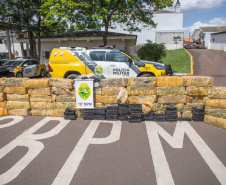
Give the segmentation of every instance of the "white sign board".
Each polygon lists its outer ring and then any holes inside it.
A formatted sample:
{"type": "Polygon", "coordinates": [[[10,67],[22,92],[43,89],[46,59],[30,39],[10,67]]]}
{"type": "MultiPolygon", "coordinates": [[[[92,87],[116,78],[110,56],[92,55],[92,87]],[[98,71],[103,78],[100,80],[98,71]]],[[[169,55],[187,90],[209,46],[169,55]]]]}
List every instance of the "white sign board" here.
{"type": "Polygon", "coordinates": [[[87,79],[83,80],[77,79],[79,80],[75,80],[76,102],[76,108],[94,108],[93,95],[93,79],[87,79]]]}

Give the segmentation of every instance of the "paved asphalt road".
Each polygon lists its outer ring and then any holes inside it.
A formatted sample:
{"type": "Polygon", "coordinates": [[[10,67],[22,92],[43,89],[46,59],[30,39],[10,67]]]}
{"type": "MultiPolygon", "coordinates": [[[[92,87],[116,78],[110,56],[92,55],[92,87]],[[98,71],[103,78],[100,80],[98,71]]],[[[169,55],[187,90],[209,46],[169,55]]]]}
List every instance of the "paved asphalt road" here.
{"type": "Polygon", "coordinates": [[[210,76],[214,78],[214,86],[226,86],[226,52],[213,50],[201,49],[190,49],[188,50],[193,57],[194,63],[194,75],[203,76],[210,76]]]}
{"type": "Polygon", "coordinates": [[[62,118],[44,117],[33,116],[31,117],[0,117],[0,184],[21,185],[77,184],[82,185],[140,185],[153,184],[208,185],[226,184],[226,149],[225,145],[226,137],[225,130],[200,122],[176,122],[178,123],[161,122],[157,123],[153,122],[132,123],[124,122],[114,122],[85,121],[80,118],[74,121],[66,121],[62,118]]]}

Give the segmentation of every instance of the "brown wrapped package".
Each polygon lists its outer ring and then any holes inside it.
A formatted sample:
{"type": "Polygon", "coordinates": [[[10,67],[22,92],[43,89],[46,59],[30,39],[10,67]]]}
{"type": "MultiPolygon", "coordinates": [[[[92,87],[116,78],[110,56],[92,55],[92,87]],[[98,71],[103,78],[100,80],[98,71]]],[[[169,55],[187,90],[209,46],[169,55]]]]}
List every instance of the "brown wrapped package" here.
{"type": "Polygon", "coordinates": [[[101,87],[106,87],[108,86],[115,87],[113,86],[118,87],[126,87],[128,84],[128,79],[126,78],[109,78],[107,79],[102,79],[101,82],[101,87]]]}
{"type": "Polygon", "coordinates": [[[139,87],[139,86],[137,87],[129,86],[127,87],[128,95],[156,95],[156,87],[139,87]]]}
{"type": "Polygon", "coordinates": [[[171,95],[167,96],[160,96],[158,99],[158,103],[163,104],[182,104],[186,103],[187,99],[186,100],[186,95],[171,95]]]}
{"type": "Polygon", "coordinates": [[[226,109],[222,109],[213,107],[206,106],[205,109],[205,114],[220,118],[226,119],[226,109]]]}
{"type": "Polygon", "coordinates": [[[57,87],[52,87],[52,94],[57,95],[75,95],[75,90],[63,89],[65,88],[57,87]]]}
{"type": "Polygon", "coordinates": [[[76,113],[77,117],[83,117],[84,115],[84,109],[76,109],[76,113]]]}
{"type": "Polygon", "coordinates": [[[121,87],[103,87],[101,93],[102,96],[111,96],[118,95],[121,89],[121,87]]]}
{"type": "Polygon", "coordinates": [[[102,96],[100,95],[94,95],[94,102],[97,103],[102,103],[102,96]]]}
{"type": "Polygon", "coordinates": [[[94,88],[94,95],[101,95],[102,91],[102,88],[100,87],[98,88],[94,88]]]}
{"type": "Polygon", "coordinates": [[[127,103],[128,97],[128,92],[126,88],[121,88],[119,95],[117,97],[117,102],[119,103],[123,103],[121,104],[127,103]]]}
{"type": "Polygon", "coordinates": [[[30,102],[26,102],[14,101],[7,101],[6,108],[9,109],[30,109],[30,102]]]}
{"type": "Polygon", "coordinates": [[[209,96],[207,97],[211,98],[220,99],[226,99],[226,87],[212,87],[211,89],[210,87],[209,96]]]}
{"type": "Polygon", "coordinates": [[[198,76],[185,76],[181,77],[184,79],[184,86],[190,86],[205,87],[212,87],[213,85],[213,79],[212,77],[198,76]]]}
{"type": "Polygon", "coordinates": [[[53,109],[32,109],[31,111],[31,115],[34,116],[53,116],[53,109]]]}
{"type": "Polygon", "coordinates": [[[207,106],[215,107],[222,108],[226,108],[226,99],[211,99],[206,97],[205,99],[204,97],[204,104],[207,106]]]}
{"type": "Polygon", "coordinates": [[[5,108],[0,108],[0,116],[4,116],[8,115],[8,110],[5,108]]]}
{"type": "Polygon", "coordinates": [[[0,103],[0,108],[5,108],[5,107],[7,103],[7,101],[3,101],[1,102],[0,103]]]}
{"type": "Polygon", "coordinates": [[[182,112],[182,117],[192,118],[192,111],[190,110],[186,110],[182,112]]]}
{"type": "Polygon", "coordinates": [[[129,103],[134,104],[146,104],[150,105],[149,104],[153,106],[153,103],[155,103],[157,96],[155,95],[141,95],[139,96],[130,96],[129,99],[129,103]]]}
{"type": "Polygon", "coordinates": [[[4,93],[0,93],[0,101],[3,101],[7,99],[6,96],[6,94],[4,93]]]}
{"type": "Polygon", "coordinates": [[[164,96],[171,95],[184,95],[185,93],[185,87],[181,86],[181,87],[174,86],[176,87],[157,87],[157,95],[166,95],[164,96]]]}
{"type": "Polygon", "coordinates": [[[160,104],[156,103],[155,106],[155,110],[159,111],[166,110],[166,107],[171,106],[172,107],[176,107],[178,111],[179,110],[183,110],[184,108],[184,104],[172,104],[174,105],[166,104],[160,104]]]}
{"type": "Polygon", "coordinates": [[[192,110],[192,108],[200,110],[203,110],[204,104],[202,103],[188,103],[184,105],[184,110],[192,110]]]}
{"type": "Polygon", "coordinates": [[[156,78],[154,77],[138,77],[140,78],[135,77],[132,77],[128,78],[128,84],[129,86],[140,87],[147,87],[156,86],[156,78]]]}
{"type": "Polygon", "coordinates": [[[45,88],[49,87],[49,78],[43,78],[39,79],[32,79],[26,80],[25,85],[26,88],[36,89],[41,88],[45,88]]]}
{"type": "Polygon", "coordinates": [[[22,94],[20,95],[24,94],[27,94],[27,88],[23,87],[5,87],[4,91],[6,92],[4,93],[11,94],[22,94]]]}
{"type": "Polygon", "coordinates": [[[0,86],[0,93],[4,93],[4,87],[2,86],[0,86]]]}
{"type": "Polygon", "coordinates": [[[218,118],[213,116],[207,115],[205,115],[204,120],[204,122],[212,125],[226,129],[226,119],[218,118]]]}
{"type": "MultiPolygon", "coordinates": [[[[102,103],[107,104],[116,104],[117,102],[117,96],[102,96],[102,103]]],[[[96,103],[98,103],[97,101],[96,103]]]]}
{"type": "Polygon", "coordinates": [[[9,109],[8,111],[8,115],[12,115],[23,116],[29,116],[30,114],[30,109],[9,109]]]}
{"type": "Polygon", "coordinates": [[[76,102],[76,98],[74,94],[74,96],[72,95],[58,95],[60,96],[56,96],[55,99],[56,102],[76,102]]]}
{"type": "Polygon", "coordinates": [[[103,107],[103,104],[101,103],[95,103],[95,107],[103,107]]]}
{"type": "Polygon", "coordinates": [[[34,109],[53,109],[54,108],[53,103],[47,102],[30,102],[31,108],[34,109]]]}
{"type": "Polygon", "coordinates": [[[28,89],[28,94],[31,95],[51,95],[52,93],[51,92],[51,88],[49,87],[45,88],[41,88],[35,89],[28,89]]]}
{"type": "Polygon", "coordinates": [[[25,87],[25,82],[30,79],[28,78],[2,78],[2,85],[5,87],[25,87]]]}
{"type": "Polygon", "coordinates": [[[23,95],[13,94],[7,94],[7,100],[10,101],[22,101],[27,102],[25,101],[30,101],[30,98],[28,94],[23,95]]]}
{"type": "Polygon", "coordinates": [[[151,106],[142,104],[142,111],[144,115],[148,114],[152,109],[152,107],[151,106]]]}
{"type": "Polygon", "coordinates": [[[55,102],[54,105],[54,109],[64,109],[65,110],[67,108],[75,109],[76,107],[76,102],[55,102]]]}
{"type": "Polygon", "coordinates": [[[42,95],[31,95],[30,97],[30,101],[33,102],[54,102],[55,101],[55,97],[54,96],[42,95]]]}
{"type": "Polygon", "coordinates": [[[54,109],[53,112],[53,117],[64,117],[64,115],[65,109],[54,109]]]}
{"type": "Polygon", "coordinates": [[[189,86],[191,87],[186,87],[186,93],[187,95],[196,96],[208,96],[210,88],[208,87],[201,87],[189,86]]]}
{"type": "Polygon", "coordinates": [[[166,87],[179,86],[183,86],[184,79],[182,77],[168,76],[161,76],[157,77],[157,86],[160,87],[166,87]]]}
{"type": "Polygon", "coordinates": [[[67,89],[73,89],[73,80],[69,79],[62,78],[52,77],[49,79],[49,85],[53,87],[59,87],[67,89]]]}

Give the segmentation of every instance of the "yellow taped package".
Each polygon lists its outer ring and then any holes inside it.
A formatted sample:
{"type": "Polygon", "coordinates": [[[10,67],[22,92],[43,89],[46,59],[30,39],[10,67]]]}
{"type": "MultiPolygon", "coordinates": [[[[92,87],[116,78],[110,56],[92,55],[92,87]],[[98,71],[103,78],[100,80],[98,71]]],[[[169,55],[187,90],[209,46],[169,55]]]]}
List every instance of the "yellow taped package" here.
{"type": "Polygon", "coordinates": [[[212,87],[211,89],[210,87],[209,96],[210,98],[221,99],[226,99],[226,87],[212,87]]]}
{"type": "Polygon", "coordinates": [[[27,94],[23,95],[13,94],[7,94],[7,100],[10,101],[22,101],[27,102],[25,101],[30,101],[30,96],[27,94]]]}
{"type": "Polygon", "coordinates": [[[54,108],[53,103],[49,102],[30,102],[31,108],[34,109],[53,109],[54,108]]]}
{"type": "Polygon", "coordinates": [[[103,107],[103,104],[101,103],[95,103],[95,107],[103,107]]]}
{"type": "Polygon", "coordinates": [[[64,115],[65,109],[54,109],[53,112],[53,117],[64,117],[64,115]]]}
{"type": "Polygon", "coordinates": [[[79,117],[84,117],[84,110],[82,109],[76,109],[76,116],[79,117]]]}
{"type": "Polygon", "coordinates": [[[4,93],[0,93],[0,101],[3,101],[7,99],[6,96],[6,94],[4,93]]]}
{"type": "Polygon", "coordinates": [[[8,110],[5,108],[0,108],[0,116],[4,116],[8,115],[8,110]]]}
{"type": "Polygon", "coordinates": [[[112,86],[119,87],[124,87],[128,85],[128,79],[126,78],[110,78],[106,79],[102,79],[101,82],[101,87],[111,86],[114,87],[112,86]]]}
{"type": "Polygon", "coordinates": [[[166,107],[170,107],[168,106],[172,107],[176,107],[178,111],[179,110],[183,110],[184,108],[184,104],[171,104],[173,105],[169,104],[162,104],[156,103],[155,106],[155,110],[159,111],[164,110],[166,110],[166,107]]]}
{"type": "Polygon", "coordinates": [[[9,109],[30,109],[30,102],[26,102],[16,101],[7,101],[6,108],[9,109]]]}
{"type": "Polygon", "coordinates": [[[182,112],[182,117],[191,118],[192,118],[192,111],[190,110],[186,110],[182,112]]]}
{"type": "Polygon", "coordinates": [[[135,77],[132,77],[128,78],[128,84],[129,86],[140,87],[147,87],[156,86],[156,78],[154,77],[138,77],[140,78],[135,77]]]}
{"type": "Polygon", "coordinates": [[[208,96],[210,88],[208,87],[201,87],[189,86],[191,87],[186,87],[186,93],[187,95],[196,96],[208,96]]]}
{"type": "Polygon", "coordinates": [[[142,111],[144,115],[148,114],[152,109],[152,107],[151,106],[142,104],[142,111]]]}
{"type": "Polygon", "coordinates": [[[43,78],[39,79],[32,79],[26,80],[25,85],[26,88],[36,89],[39,88],[45,88],[49,87],[49,78],[43,78]]]}
{"type": "Polygon", "coordinates": [[[157,86],[160,87],[166,87],[179,86],[183,86],[184,80],[182,77],[164,76],[161,76],[157,77],[157,86]]]}
{"type": "Polygon", "coordinates": [[[22,94],[20,95],[24,94],[27,94],[27,88],[23,87],[5,87],[4,91],[5,89],[5,93],[10,94],[22,94]]]}
{"type": "Polygon", "coordinates": [[[72,90],[59,87],[52,87],[52,94],[57,95],[74,95],[75,94],[75,90],[72,90]]]}
{"type": "Polygon", "coordinates": [[[102,103],[103,107],[114,106],[118,106],[118,104],[103,104],[102,103]]]}
{"type": "Polygon", "coordinates": [[[56,102],[76,102],[76,98],[75,95],[58,95],[60,96],[56,96],[55,99],[56,102]]]}
{"type": "Polygon", "coordinates": [[[158,103],[165,104],[181,104],[186,103],[187,99],[186,100],[186,95],[171,95],[167,96],[162,96],[158,97],[158,103]]]}
{"type": "Polygon", "coordinates": [[[0,78],[0,85],[2,85],[2,78],[0,78]]]}
{"type": "Polygon", "coordinates": [[[141,95],[139,96],[130,96],[129,99],[129,103],[134,104],[150,104],[150,105],[154,103],[155,103],[157,96],[155,95],[141,95]]]}
{"type": "Polygon", "coordinates": [[[54,105],[54,109],[64,109],[65,111],[66,108],[70,108],[75,109],[76,107],[76,102],[55,102],[54,105]]]}
{"type": "Polygon", "coordinates": [[[184,86],[191,86],[206,87],[212,87],[213,85],[213,79],[212,77],[200,76],[185,76],[181,77],[184,79],[184,86]]]}
{"type": "Polygon", "coordinates": [[[33,102],[54,102],[55,100],[55,96],[41,95],[31,95],[30,97],[30,101],[33,102]]]}
{"type": "Polygon", "coordinates": [[[204,106],[204,104],[202,103],[188,103],[184,105],[184,110],[190,110],[194,109],[203,110],[204,106]]]}
{"type": "Polygon", "coordinates": [[[73,80],[69,79],[62,78],[52,77],[49,79],[49,83],[51,87],[59,87],[67,89],[73,89],[73,80]]]}
{"type": "Polygon", "coordinates": [[[226,119],[226,109],[224,109],[213,107],[206,106],[205,109],[205,114],[220,118],[226,119]]]}
{"type": "Polygon", "coordinates": [[[0,104],[0,108],[5,108],[7,101],[1,101],[0,104]]]}
{"type": "Polygon", "coordinates": [[[46,87],[48,88],[44,88],[32,89],[28,89],[28,94],[31,95],[51,95],[52,94],[51,89],[51,87],[46,87]]]}
{"type": "Polygon", "coordinates": [[[2,86],[0,86],[0,93],[4,93],[4,87],[2,86]]]}
{"type": "Polygon", "coordinates": [[[31,111],[31,115],[34,116],[53,116],[53,109],[32,109],[31,111]]]}
{"type": "MultiPolygon", "coordinates": [[[[107,104],[116,104],[117,102],[117,96],[102,96],[102,103],[107,104]]],[[[97,103],[97,102],[96,101],[96,103],[97,103]]]]}
{"type": "Polygon", "coordinates": [[[23,116],[29,116],[30,114],[30,109],[9,109],[8,111],[8,115],[12,115],[23,116]]]}
{"type": "Polygon", "coordinates": [[[215,116],[205,115],[204,120],[204,122],[212,125],[226,129],[226,119],[214,117],[215,116]]]}
{"type": "Polygon", "coordinates": [[[2,81],[2,85],[5,87],[25,87],[25,83],[28,79],[29,81],[29,78],[3,78],[2,81]]]}
{"type": "Polygon", "coordinates": [[[102,89],[101,87],[97,88],[94,88],[94,95],[101,95],[102,89]]]}
{"type": "Polygon", "coordinates": [[[157,95],[184,95],[185,93],[185,87],[181,86],[180,87],[174,86],[176,87],[157,87],[157,95]]]}
{"type": "Polygon", "coordinates": [[[118,96],[117,97],[117,102],[119,103],[123,103],[121,104],[127,103],[128,99],[128,92],[126,88],[121,88],[121,90],[118,96]]]}
{"type": "Polygon", "coordinates": [[[142,87],[136,86],[138,87],[129,86],[127,87],[128,95],[156,95],[157,91],[156,87],[142,87]]]}
{"type": "Polygon", "coordinates": [[[102,96],[100,95],[94,95],[94,102],[97,103],[102,103],[102,96]]]}
{"type": "Polygon", "coordinates": [[[226,108],[226,99],[215,99],[207,98],[208,97],[204,98],[204,105],[207,106],[215,107],[222,108],[226,108]]]}
{"type": "Polygon", "coordinates": [[[118,95],[121,89],[121,87],[103,87],[101,93],[102,96],[111,96],[118,95]]]}

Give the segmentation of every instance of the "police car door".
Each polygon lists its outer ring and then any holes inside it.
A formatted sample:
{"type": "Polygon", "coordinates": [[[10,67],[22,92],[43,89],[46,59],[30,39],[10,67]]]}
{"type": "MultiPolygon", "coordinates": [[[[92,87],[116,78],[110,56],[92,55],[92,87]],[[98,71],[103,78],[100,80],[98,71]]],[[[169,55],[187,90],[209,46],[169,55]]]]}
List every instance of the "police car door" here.
{"type": "Polygon", "coordinates": [[[95,51],[90,51],[89,56],[90,54],[91,61],[87,64],[86,64],[88,68],[92,71],[93,71],[93,73],[99,76],[101,76],[101,78],[107,78],[109,77],[108,72],[109,74],[108,67],[108,62],[106,60],[106,56],[107,52],[103,50],[104,51],[96,50],[98,51],[93,50],[95,51]]]}
{"type": "Polygon", "coordinates": [[[23,73],[23,77],[28,77],[32,76],[32,71],[31,67],[30,62],[31,61],[27,60],[25,61],[24,61],[21,67],[22,67],[21,72],[23,73]]]}
{"type": "Polygon", "coordinates": [[[118,51],[110,51],[109,56],[109,78],[114,78],[129,77],[133,77],[137,76],[134,70],[134,64],[130,58],[123,53],[118,51]]]}
{"type": "Polygon", "coordinates": [[[37,73],[39,69],[40,63],[37,61],[32,59],[31,61],[30,59],[31,65],[31,71],[32,69],[31,75],[33,76],[40,75],[38,74],[37,73]]]}

